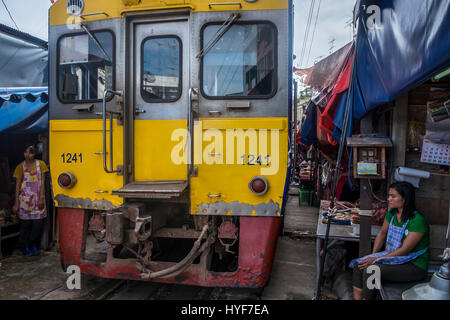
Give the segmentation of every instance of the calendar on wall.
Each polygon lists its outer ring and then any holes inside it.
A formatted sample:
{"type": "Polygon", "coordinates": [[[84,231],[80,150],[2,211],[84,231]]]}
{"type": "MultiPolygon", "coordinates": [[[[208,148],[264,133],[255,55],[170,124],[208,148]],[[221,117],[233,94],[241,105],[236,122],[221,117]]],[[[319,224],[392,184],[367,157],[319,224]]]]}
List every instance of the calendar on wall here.
{"type": "Polygon", "coordinates": [[[423,145],[422,152],[420,161],[425,163],[429,163],[443,165],[450,166],[450,145],[446,144],[439,144],[429,141],[431,140],[423,139],[423,145]]]}

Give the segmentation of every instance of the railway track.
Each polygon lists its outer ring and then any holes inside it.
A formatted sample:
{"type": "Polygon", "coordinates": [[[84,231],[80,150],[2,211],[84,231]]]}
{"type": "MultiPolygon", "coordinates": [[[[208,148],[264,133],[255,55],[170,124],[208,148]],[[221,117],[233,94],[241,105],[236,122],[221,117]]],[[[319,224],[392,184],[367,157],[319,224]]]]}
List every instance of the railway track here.
{"type": "Polygon", "coordinates": [[[127,280],[118,280],[112,279],[105,282],[88,293],[73,299],[76,300],[259,300],[263,289],[222,288],[216,287],[205,287],[159,283],[127,280]]]}

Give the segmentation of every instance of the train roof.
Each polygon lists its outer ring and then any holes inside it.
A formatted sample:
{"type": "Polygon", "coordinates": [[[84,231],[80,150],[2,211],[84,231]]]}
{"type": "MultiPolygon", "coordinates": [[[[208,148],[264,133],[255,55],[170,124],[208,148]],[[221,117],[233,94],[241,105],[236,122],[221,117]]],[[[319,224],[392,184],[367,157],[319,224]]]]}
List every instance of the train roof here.
{"type": "Polygon", "coordinates": [[[82,8],[78,15],[80,21],[88,21],[101,20],[115,18],[122,18],[125,14],[146,11],[181,10],[189,10],[193,12],[235,11],[258,10],[288,10],[291,0],[280,0],[276,1],[272,0],[239,0],[230,2],[225,4],[222,2],[212,2],[209,0],[189,0],[185,1],[175,0],[165,0],[164,2],[157,0],[57,0],[49,10],[49,22],[50,26],[69,24],[76,22],[77,17],[68,13],[68,6],[74,3],[79,4],[79,8],[82,8]]]}

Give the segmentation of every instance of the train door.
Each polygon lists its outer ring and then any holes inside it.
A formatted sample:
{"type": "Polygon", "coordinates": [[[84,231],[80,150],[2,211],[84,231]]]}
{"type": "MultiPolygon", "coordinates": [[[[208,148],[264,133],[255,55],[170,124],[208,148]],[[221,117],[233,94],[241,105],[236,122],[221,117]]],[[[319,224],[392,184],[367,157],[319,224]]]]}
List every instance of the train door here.
{"type": "Polygon", "coordinates": [[[187,189],[187,165],[183,158],[186,150],[188,119],[189,57],[189,31],[188,18],[173,18],[168,21],[164,20],[140,22],[136,21],[131,24],[131,38],[133,63],[129,63],[130,69],[129,78],[133,83],[131,108],[133,108],[130,135],[127,141],[131,145],[129,149],[131,169],[130,182],[118,193],[126,197],[153,198],[167,198],[179,196],[187,189]]]}

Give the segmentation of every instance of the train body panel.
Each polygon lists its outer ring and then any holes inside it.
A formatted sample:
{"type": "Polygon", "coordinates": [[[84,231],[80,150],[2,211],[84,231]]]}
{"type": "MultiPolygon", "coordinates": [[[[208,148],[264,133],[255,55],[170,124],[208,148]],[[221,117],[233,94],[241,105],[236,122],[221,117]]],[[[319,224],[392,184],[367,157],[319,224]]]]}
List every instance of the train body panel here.
{"type": "MultiPolygon", "coordinates": [[[[109,174],[103,171],[102,149],[101,145],[102,137],[102,121],[93,119],[85,120],[50,120],[50,136],[51,174],[53,182],[53,192],[57,207],[67,207],[106,210],[123,204],[123,199],[117,196],[111,195],[111,190],[119,188],[123,185],[123,177],[109,174]],[[65,172],[70,172],[79,178],[76,183],[71,189],[62,188],[57,182],[59,175],[65,172]]],[[[123,139],[123,126],[117,125],[117,120],[113,120],[113,127],[114,145],[113,150],[115,163],[122,161],[123,139]]],[[[109,140],[109,126],[107,126],[107,137],[109,140]]],[[[107,150],[109,154],[109,145],[107,150]]]]}
{"type": "Polygon", "coordinates": [[[287,168],[287,152],[281,151],[287,149],[287,128],[288,118],[223,118],[221,119],[200,119],[194,129],[194,137],[199,137],[194,143],[194,164],[198,169],[198,175],[191,178],[191,214],[206,215],[273,216],[280,216],[287,168]],[[266,177],[268,184],[267,194],[258,195],[250,190],[249,185],[252,179],[258,176],[266,177]]]}
{"type": "MultiPolygon", "coordinates": [[[[136,181],[159,180],[187,180],[187,169],[186,164],[181,163],[176,163],[172,161],[172,153],[175,152],[178,142],[177,140],[173,141],[172,134],[177,131],[185,132],[187,120],[137,120],[135,123],[135,150],[134,154],[135,170],[134,174],[136,181]],[[157,141],[160,143],[153,143],[157,141]]],[[[183,141],[186,141],[184,134],[183,141]]]]}

